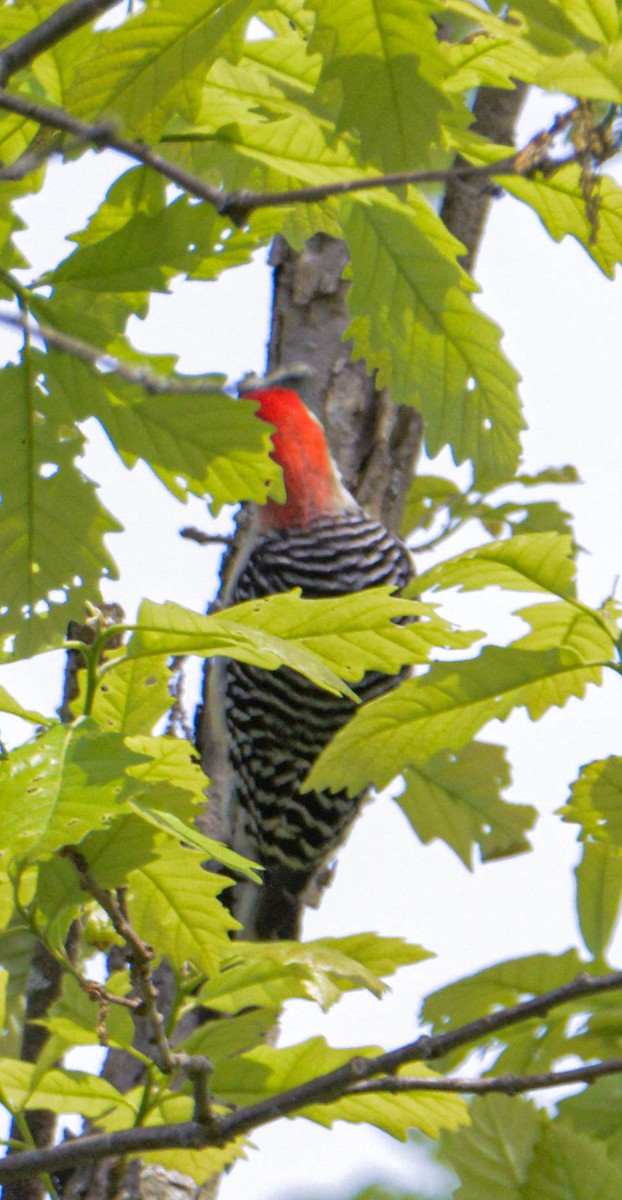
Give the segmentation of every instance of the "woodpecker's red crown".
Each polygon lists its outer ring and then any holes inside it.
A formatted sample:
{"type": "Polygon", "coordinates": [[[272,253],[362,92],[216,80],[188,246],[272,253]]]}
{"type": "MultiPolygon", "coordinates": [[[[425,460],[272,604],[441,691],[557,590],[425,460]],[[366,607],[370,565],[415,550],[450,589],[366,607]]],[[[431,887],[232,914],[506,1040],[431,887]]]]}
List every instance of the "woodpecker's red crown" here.
{"type": "Polygon", "coordinates": [[[317,519],[357,508],[355,502],[342,485],[328,447],[322,426],[309,411],[295,391],[279,387],[267,387],[246,392],[244,397],[259,402],[257,416],[274,426],[272,458],[282,467],[287,500],[281,505],[270,498],[260,512],[260,527],[264,529],[287,529],[293,527],[308,527],[317,519]]]}

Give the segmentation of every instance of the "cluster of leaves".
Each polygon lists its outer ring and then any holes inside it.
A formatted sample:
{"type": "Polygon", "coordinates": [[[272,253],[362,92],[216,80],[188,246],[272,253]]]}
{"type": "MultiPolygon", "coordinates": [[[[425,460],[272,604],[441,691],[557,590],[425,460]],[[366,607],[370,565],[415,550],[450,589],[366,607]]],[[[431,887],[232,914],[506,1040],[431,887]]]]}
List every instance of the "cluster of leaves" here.
{"type": "MultiPolygon", "coordinates": [[[[517,478],[521,418],[516,372],[501,351],[499,328],[472,303],[476,286],[460,265],[461,248],[414,180],[391,192],[383,174],[449,169],[457,153],[485,170],[514,153],[469,132],[471,89],[521,80],[574,98],[566,165],[525,157],[497,181],[537,212],[554,238],[573,235],[608,276],[622,259],[621,191],[607,176],[594,185],[591,168],[609,150],[607,108],[622,103],[620,12],[614,0],[519,0],[511,6],[452,0],[153,0],[114,29],[81,27],[48,43],[13,76],[9,93],[31,104],[31,113],[0,107],[0,155],[6,171],[0,213],[0,293],[30,324],[18,362],[2,370],[0,544],[4,585],[0,621],[3,662],[62,646],[68,617],[78,618],[116,569],[103,538],[120,527],[76,464],[85,440],[77,425],[94,416],[126,465],[142,459],[174,496],[208,495],[213,505],[283,496],[266,429],[251,408],[221,392],[222,376],[181,377],[171,356],[139,357],[126,337],[127,322],[173,279],[209,280],[245,261],[279,231],[296,247],[320,230],[348,242],[353,349],[399,401],[422,409],[430,454],[449,444],[456,462],[473,464],[473,485],[465,495],[449,481],[418,479],[408,497],[404,533],[445,518],[445,534],[475,518],[494,541],[442,563],[417,580],[417,592],[495,587],[538,594],[539,602],[519,611],[532,630],[512,645],[429,665],[439,651],[468,651],[480,634],[454,630],[430,605],[377,592],[328,603],[283,596],[206,618],[175,605],[144,604],[135,626],[110,630],[94,618],[92,644],[83,646],[84,684],[70,727],[22,706],[0,689],[0,708],[44,728],[1,761],[4,829],[0,904],[5,1024],[0,1098],[29,1146],[24,1113],[33,1108],[78,1113],[108,1132],[189,1121],[195,1107],[189,1081],[170,1089],[170,1069],[134,1044],[133,974],[119,968],[98,991],[86,975],[92,949],[127,943],[105,900],[118,894],[128,929],[173,975],[165,1037],[200,1003],[223,1015],[176,1044],[175,1053],[210,1057],[215,1111],[268,1098],[345,1064],[354,1054],[315,1041],[281,1050],[263,1043],[280,1006],[292,996],[329,1006],[354,987],[381,994],[387,975],[426,956],[420,948],[369,935],[307,945],[251,946],[229,940],[235,923],[219,898],[230,877],[255,870],[194,827],[205,784],[187,741],[153,734],[169,704],[170,655],[232,656],[273,671],[283,664],[340,693],[368,669],[396,672],[405,662],[421,666],[418,676],[361,710],[314,767],[312,784],[357,791],[404,776],[401,804],[422,841],[443,837],[465,863],[524,851],[535,810],[502,800],[510,774],[502,749],[473,739],[485,725],[523,706],[534,720],[619,668],[620,613],[611,602],[593,610],[577,599],[567,518],[554,502],[525,499],[533,485],[573,481],[571,469],[517,478]],[[42,185],[49,156],[82,154],[93,139],[106,146],[108,123],[157,153],[190,182],[174,195],[157,169],[136,164],[119,176],[61,264],[25,284],[13,236],[22,226],[12,204],[42,185]],[[44,1020],[50,1036],[37,1064],[19,1061],[27,979],[36,941],[44,944],[61,969],[61,994],[44,1020]],[[67,1049],[99,1042],[126,1050],[145,1068],[142,1084],[124,1094],[98,1076],[57,1066],[67,1049]],[[279,194],[256,206],[242,228],[227,213],[226,197],[238,189],[279,194]],[[191,179],[219,185],[223,204],[198,203],[191,179]],[[66,950],[68,932],[79,917],[84,931],[77,958],[66,950]],[[72,135],[53,123],[58,108],[75,118],[72,135]],[[296,194],[319,185],[329,189],[323,197],[296,194]],[[512,480],[520,499],[497,495],[512,480]],[[107,643],[118,633],[130,637],[113,651],[107,643]],[[51,114],[42,127],[35,106],[51,114]]],[[[603,1196],[620,1195],[619,1076],[563,1104],[560,1126],[515,1098],[478,1099],[470,1129],[454,1135],[447,1152],[469,1196],[576,1196],[575,1177],[603,1196]]],[[[563,815],[581,826],[586,849],[578,874],[578,910],[587,956],[504,964],[430,998],[424,1015],[437,1031],[558,985],[584,970],[602,970],[622,896],[622,760],[614,758],[584,768],[563,815]]],[[[569,1052],[586,1061],[615,1052],[621,1021],[614,994],[551,1019],[521,1025],[497,1045],[492,1071],[549,1071],[569,1052]]],[[[400,1138],[413,1126],[433,1136],[468,1119],[459,1096],[376,1094],[298,1108],[309,1120],[366,1120],[400,1138]]],[[[242,1152],[237,1137],[222,1147],[157,1152],[158,1160],[203,1181],[242,1152]]],[[[0,8],[0,47],[15,42],[57,11],[57,0],[17,0],[0,8]]]]}
{"type": "MultiPolygon", "coordinates": [[[[328,1009],[344,992],[364,987],[381,996],[385,978],[404,963],[416,963],[428,956],[421,948],[369,934],[305,945],[231,946],[228,935],[237,924],[218,897],[234,875],[258,876],[252,865],[199,832],[194,823],[206,783],[190,744],[179,738],[152,735],[154,724],[170,709],[168,658],[176,654],[232,655],[269,670],[285,664],[325,687],[344,692],[369,668],[395,671],[403,662],[424,660],[431,644],[451,645],[456,635],[427,605],[393,598],[383,589],[350,599],[313,603],[289,595],[240,606],[207,618],[175,605],[144,603],[130,640],[107,654],[104,645],[121,630],[103,627],[85,652],[83,693],[74,703],[76,719],[66,726],[36,713],[20,713],[48,727],[1,762],[4,833],[0,959],[5,969],[7,1035],[4,1044],[2,1102],[12,1114],[49,1105],[58,1113],[77,1112],[110,1131],[137,1123],[146,1126],[189,1119],[194,1109],[190,1085],[171,1096],[169,1075],[135,1046],[131,1007],[123,1006],[134,981],[126,969],[112,975],[101,990],[88,985],[83,962],[96,950],[124,944],[96,889],[90,900],[67,847],[79,848],[83,869],[109,894],[122,887],[125,913],[134,933],[155,951],[154,970],[164,957],[174,977],[167,1027],[169,1034],[197,1003],[223,1015],[176,1044],[175,1054],[208,1054],[214,1070],[210,1085],[218,1105],[243,1105],[304,1082],[349,1061],[354,1051],[329,1048],[320,1038],[282,1051],[262,1044],[287,998],[309,999],[328,1009]],[[18,1062],[26,980],[36,939],[45,944],[63,971],[62,990],[44,1022],[51,1034],[43,1058],[36,1065],[18,1062]],[[53,1065],[71,1047],[101,1043],[128,1051],[148,1068],[146,1081],[129,1094],[86,1072],[64,1071],[53,1065]],[[68,930],[78,916],[85,925],[81,954],[72,960],[66,949],[68,930]],[[394,620],[415,615],[420,621],[403,629],[394,620]],[[204,870],[206,857],[225,874],[204,870]]],[[[335,1119],[370,1120],[400,1138],[414,1125],[433,1135],[460,1119],[463,1101],[449,1097],[430,1103],[415,1096],[406,1105],[381,1097],[304,1107],[304,1115],[325,1125],[335,1119]]],[[[242,1151],[238,1138],[220,1150],[158,1152],[157,1160],[204,1180],[242,1151]]]]}

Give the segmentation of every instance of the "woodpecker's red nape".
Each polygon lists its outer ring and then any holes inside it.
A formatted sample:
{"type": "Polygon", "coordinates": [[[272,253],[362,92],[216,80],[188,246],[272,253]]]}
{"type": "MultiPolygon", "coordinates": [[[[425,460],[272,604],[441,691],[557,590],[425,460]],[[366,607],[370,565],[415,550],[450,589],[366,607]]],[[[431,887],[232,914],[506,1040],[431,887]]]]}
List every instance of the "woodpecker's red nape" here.
{"type": "Polygon", "coordinates": [[[273,529],[306,528],[315,520],[345,511],[352,507],[352,500],[341,484],[328,448],[324,430],[294,390],[278,387],[269,387],[248,391],[243,397],[260,403],[256,415],[274,426],[272,458],[282,467],[287,500],[282,505],[269,498],[259,517],[260,528],[267,530],[273,529]]]}

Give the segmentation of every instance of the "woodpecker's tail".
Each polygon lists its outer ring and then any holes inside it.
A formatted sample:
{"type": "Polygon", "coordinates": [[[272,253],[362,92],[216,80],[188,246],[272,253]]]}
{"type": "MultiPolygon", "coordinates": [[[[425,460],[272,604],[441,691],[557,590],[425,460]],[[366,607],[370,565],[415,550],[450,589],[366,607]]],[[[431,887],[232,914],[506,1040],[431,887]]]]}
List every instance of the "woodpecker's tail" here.
{"type": "Polygon", "coordinates": [[[300,936],[300,923],[306,900],[306,889],[311,883],[311,877],[278,869],[264,870],[262,885],[243,882],[236,885],[233,904],[233,913],[243,926],[240,936],[246,940],[254,941],[283,940],[297,940],[300,936]]]}

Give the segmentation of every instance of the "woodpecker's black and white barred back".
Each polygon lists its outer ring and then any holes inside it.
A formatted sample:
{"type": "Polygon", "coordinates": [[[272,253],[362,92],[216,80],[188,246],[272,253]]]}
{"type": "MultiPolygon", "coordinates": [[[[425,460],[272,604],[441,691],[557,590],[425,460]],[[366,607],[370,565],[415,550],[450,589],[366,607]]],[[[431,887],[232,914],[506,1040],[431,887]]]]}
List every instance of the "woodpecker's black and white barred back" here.
{"type": "MultiPolygon", "coordinates": [[[[301,786],[317,756],[355,712],[355,702],[325,691],[289,668],[268,672],[231,659],[226,665],[222,687],[230,769],[229,826],[233,848],[264,865],[263,885],[238,884],[234,910],[247,938],[296,938],[304,895],[353,822],[363,797],[350,798],[346,792],[300,792],[301,786]]],[[[260,403],[258,415],[275,426],[274,456],[283,468],[287,500],[283,506],[270,501],[260,514],[260,531],[230,592],[230,604],[299,588],[306,599],[334,597],[389,583],[402,589],[413,575],[408,551],[380,523],[366,516],[340,482],[321,428],[294,392],[272,388],[256,390],[248,395],[260,403]]],[[[354,689],[364,702],[397,685],[400,678],[370,671],[354,689]]]]}

